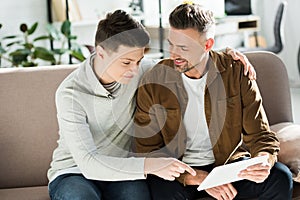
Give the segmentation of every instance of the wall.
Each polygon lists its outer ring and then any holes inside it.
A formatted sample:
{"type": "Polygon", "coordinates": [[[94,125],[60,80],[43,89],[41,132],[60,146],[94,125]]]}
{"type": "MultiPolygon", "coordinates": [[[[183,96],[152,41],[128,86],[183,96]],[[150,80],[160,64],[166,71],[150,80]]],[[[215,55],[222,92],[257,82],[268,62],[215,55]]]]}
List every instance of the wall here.
{"type": "Polygon", "coordinates": [[[0,37],[4,35],[11,34],[16,34],[20,33],[19,28],[20,23],[26,23],[30,25],[37,21],[39,22],[39,26],[36,33],[44,33],[43,28],[47,22],[47,10],[46,1],[34,0],[24,0],[20,1],[14,0],[6,1],[8,0],[0,0],[0,22],[3,26],[0,32],[0,37]]]}
{"type": "MultiPolygon", "coordinates": [[[[300,6],[300,0],[287,0],[288,4],[287,8],[287,12],[284,31],[285,37],[285,45],[283,51],[279,55],[284,61],[288,69],[288,73],[290,81],[292,87],[300,87],[300,78],[298,69],[297,64],[297,56],[298,50],[300,43],[300,28],[299,24],[300,14],[299,10],[300,6]]],[[[261,16],[261,33],[266,39],[268,44],[272,44],[274,42],[273,31],[273,21],[280,0],[251,0],[255,2],[253,4],[254,12],[261,16]]]]}
{"type": "MultiPolygon", "coordinates": [[[[13,0],[8,1],[4,0],[0,0],[1,5],[0,10],[0,23],[2,23],[4,27],[0,31],[0,36],[19,33],[19,24],[25,22],[32,25],[36,21],[40,22],[37,32],[44,32],[43,28],[47,23],[47,9],[46,1],[36,0],[25,0],[21,1],[13,0]]],[[[288,10],[286,18],[285,31],[285,37],[286,45],[282,53],[279,54],[286,64],[288,68],[288,72],[291,82],[292,83],[299,84],[300,80],[297,65],[297,53],[300,42],[300,28],[298,20],[300,17],[299,7],[300,9],[300,0],[288,0],[288,10]]],[[[261,16],[261,33],[266,38],[267,42],[271,44],[273,41],[273,29],[272,31],[274,17],[279,0],[252,0],[253,12],[261,16]]],[[[103,0],[89,0],[88,4],[83,0],[77,0],[80,7],[83,13],[89,13],[96,16],[97,12],[101,18],[107,11],[118,8],[125,8],[131,0],[115,0],[111,1],[103,0]],[[88,7],[92,5],[92,10],[88,7]]],[[[96,22],[94,21],[91,23],[87,23],[84,25],[80,24],[74,27],[74,31],[78,34],[79,38],[78,39],[84,43],[93,43],[94,34],[96,22]]],[[[174,3],[182,2],[179,0],[161,0],[164,7],[163,15],[167,15],[171,5],[172,7],[174,3]]],[[[150,10],[153,15],[157,12],[157,9],[151,10],[149,3],[156,5],[155,2],[148,0],[144,0],[145,8],[150,10]]],[[[88,18],[88,14],[84,15],[88,18]]]]}

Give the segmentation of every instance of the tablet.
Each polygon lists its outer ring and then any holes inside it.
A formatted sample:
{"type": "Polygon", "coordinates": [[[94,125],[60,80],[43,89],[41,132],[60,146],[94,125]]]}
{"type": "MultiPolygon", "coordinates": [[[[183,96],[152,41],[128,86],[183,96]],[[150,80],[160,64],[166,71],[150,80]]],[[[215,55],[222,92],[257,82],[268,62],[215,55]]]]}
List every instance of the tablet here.
{"type": "Polygon", "coordinates": [[[267,161],[269,157],[268,155],[264,155],[264,156],[255,157],[250,159],[240,161],[220,166],[214,168],[199,186],[197,189],[198,191],[214,187],[225,184],[230,183],[241,180],[243,179],[237,176],[242,169],[243,170],[252,165],[253,165],[261,163],[263,164],[268,162],[267,161]]]}

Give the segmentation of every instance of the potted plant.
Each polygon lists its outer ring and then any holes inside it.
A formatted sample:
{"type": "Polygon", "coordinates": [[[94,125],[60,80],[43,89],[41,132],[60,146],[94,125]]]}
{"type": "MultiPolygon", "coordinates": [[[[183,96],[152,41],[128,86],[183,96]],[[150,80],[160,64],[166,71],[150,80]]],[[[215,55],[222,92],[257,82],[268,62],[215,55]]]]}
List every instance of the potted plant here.
{"type": "MultiPolygon", "coordinates": [[[[6,36],[0,39],[0,58],[9,62],[12,66],[16,67],[20,66],[27,67],[38,66],[38,60],[49,61],[51,65],[62,64],[62,55],[69,55],[75,58],[80,61],[84,60],[85,58],[81,50],[81,46],[76,43],[77,36],[71,35],[71,22],[67,20],[62,23],[59,31],[53,24],[48,24],[46,28],[48,33],[47,35],[43,35],[35,37],[33,37],[36,30],[37,30],[38,24],[36,21],[32,26],[28,27],[28,25],[24,23],[20,25],[21,35],[12,35],[6,36]],[[52,43],[56,42],[60,43],[60,47],[51,49],[38,45],[38,41],[42,40],[47,40],[52,43]],[[71,46],[68,47],[65,43],[70,42],[71,46]]],[[[0,30],[2,26],[1,24],[0,30]]]]}

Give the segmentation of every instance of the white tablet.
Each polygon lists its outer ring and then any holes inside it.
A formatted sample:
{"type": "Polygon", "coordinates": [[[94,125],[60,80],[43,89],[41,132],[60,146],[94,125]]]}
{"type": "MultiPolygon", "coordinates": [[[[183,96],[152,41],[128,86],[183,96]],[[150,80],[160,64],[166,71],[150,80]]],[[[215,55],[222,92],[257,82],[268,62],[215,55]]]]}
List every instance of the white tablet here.
{"type": "Polygon", "coordinates": [[[238,177],[238,175],[240,171],[245,169],[250,166],[253,165],[261,163],[263,164],[268,162],[267,161],[269,156],[265,155],[266,156],[261,156],[249,159],[220,166],[214,168],[199,186],[197,189],[198,191],[214,187],[225,184],[230,183],[237,181],[242,180],[242,178],[238,177]]]}

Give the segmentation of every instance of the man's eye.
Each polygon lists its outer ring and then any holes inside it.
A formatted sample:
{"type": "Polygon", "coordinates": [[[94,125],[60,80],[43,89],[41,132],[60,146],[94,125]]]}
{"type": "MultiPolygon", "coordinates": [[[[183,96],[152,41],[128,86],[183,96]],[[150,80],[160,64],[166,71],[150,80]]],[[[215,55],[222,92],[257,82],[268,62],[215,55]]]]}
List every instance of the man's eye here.
{"type": "Polygon", "coordinates": [[[129,62],[123,62],[124,65],[129,65],[131,63],[129,62]]]}
{"type": "Polygon", "coordinates": [[[188,48],[184,47],[181,47],[181,50],[184,51],[188,51],[188,48]]]}

